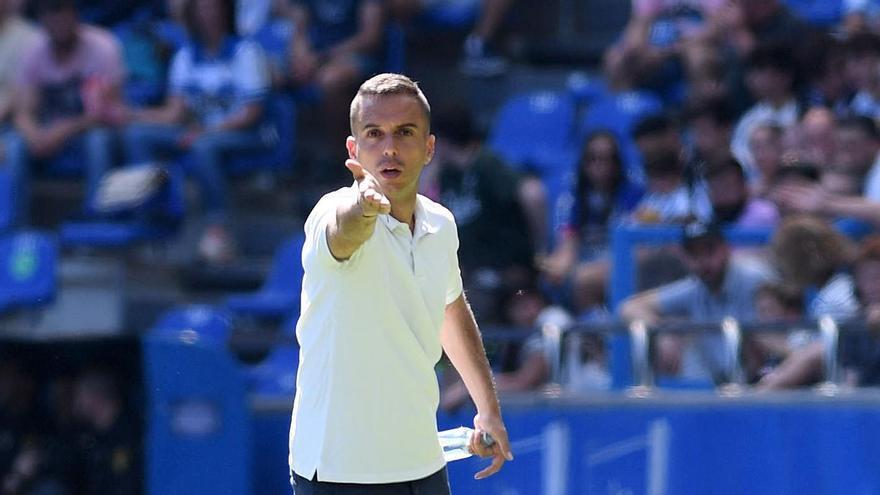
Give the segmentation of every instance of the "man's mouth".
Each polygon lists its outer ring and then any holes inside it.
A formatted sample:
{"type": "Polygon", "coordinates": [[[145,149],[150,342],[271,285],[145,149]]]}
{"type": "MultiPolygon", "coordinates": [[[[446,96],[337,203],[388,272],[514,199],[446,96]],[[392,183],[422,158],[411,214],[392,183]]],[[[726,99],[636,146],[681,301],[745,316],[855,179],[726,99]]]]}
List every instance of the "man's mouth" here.
{"type": "Polygon", "coordinates": [[[389,179],[393,179],[398,177],[402,174],[402,170],[398,168],[392,167],[387,167],[389,168],[384,168],[380,170],[380,175],[384,178],[389,179]]]}

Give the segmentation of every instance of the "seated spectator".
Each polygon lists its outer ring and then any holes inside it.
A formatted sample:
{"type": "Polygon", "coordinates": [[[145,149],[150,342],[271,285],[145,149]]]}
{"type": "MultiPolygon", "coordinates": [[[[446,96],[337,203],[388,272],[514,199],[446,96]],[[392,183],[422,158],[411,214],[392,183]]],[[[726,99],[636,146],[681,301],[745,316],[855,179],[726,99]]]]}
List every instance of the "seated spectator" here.
{"type": "Polygon", "coordinates": [[[238,40],[233,33],[234,5],[233,0],[188,0],[185,6],[185,16],[192,41],[174,55],[169,77],[169,95],[163,107],[133,111],[130,124],[125,131],[125,145],[128,163],[156,161],[188,153],[191,159],[187,164],[201,188],[202,201],[208,223],[199,244],[199,253],[206,261],[227,263],[235,254],[234,244],[226,226],[229,209],[229,197],[223,169],[224,161],[237,155],[268,150],[271,144],[265,137],[264,102],[269,90],[269,78],[265,58],[261,49],[254,42],[238,40]]]}
{"type": "Polygon", "coordinates": [[[469,108],[459,105],[453,105],[438,110],[432,126],[437,138],[436,153],[432,162],[435,170],[439,201],[454,213],[459,234],[459,257],[464,285],[476,314],[484,321],[497,321],[500,317],[499,301],[501,295],[524,285],[533,277],[534,244],[519,192],[522,178],[482,144],[475,130],[469,108]]]}
{"type": "MultiPolygon", "coordinates": [[[[551,378],[551,365],[547,360],[547,354],[541,333],[535,333],[522,342],[508,342],[495,349],[487,345],[487,352],[496,371],[494,375],[496,388],[499,393],[536,390],[551,378]]],[[[571,324],[571,317],[561,308],[548,305],[537,289],[532,287],[509,292],[504,299],[505,317],[503,323],[517,330],[531,329],[538,330],[548,323],[563,328],[571,324]]],[[[469,401],[470,397],[462,379],[456,373],[447,379],[447,384],[441,391],[440,408],[446,411],[455,411],[469,401]]]]}
{"type": "Polygon", "coordinates": [[[777,182],[779,172],[783,165],[783,152],[782,139],[783,131],[781,127],[771,124],[759,124],[752,130],[749,142],[749,149],[754,161],[756,174],[748,181],[752,195],[759,198],[767,198],[777,182]]]}
{"type": "Polygon", "coordinates": [[[850,103],[851,112],[874,119],[880,118],[880,72],[880,35],[873,33],[862,33],[854,36],[847,41],[846,48],[846,74],[849,83],[856,92],[850,103]]]}
{"type": "Polygon", "coordinates": [[[830,109],[823,107],[812,107],[804,114],[799,123],[800,142],[798,144],[798,158],[818,165],[823,167],[831,163],[834,158],[835,146],[835,139],[838,125],[833,113],[830,109]]]}
{"type": "Polygon", "coordinates": [[[696,177],[702,176],[705,163],[729,155],[729,146],[736,117],[734,111],[724,100],[716,99],[708,99],[706,100],[692,100],[686,111],[688,123],[688,132],[691,138],[693,150],[691,155],[691,163],[688,168],[696,177]]]}
{"type": "Polygon", "coordinates": [[[15,205],[19,222],[27,221],[29,200],[29,176],[52,161],[64,157],[81,162],[86,174],[86,197],[91,198],[103,174],[112,166],[113,136],[108,126],[118,125],[123,117],[120,93],[124,72],[120,48],[110,32],[79,22],[74,0],[38,0],[37,9],[42,31],[38,39],[23,55],[15,90],[15,133],[10,134],[7,141],[7,161],[15,188],[15,205]]]}
{"type": "Polygon", "coordinates": [[[705,25],[704,21],[715,14],[724,3],[719,0],[637,0],[632,3],[632,12],[621,39],[606,52],[606,66],[612,73],[621,72],[630,72],[641,86],[659,90],[665,92],[672,90],[674,85],[682,81],[683,70],[679,62],[690,44],[701,38],[705,25]]]}
{"type": "Polygon", "coordinates": [[[841,357],[844,367],[850,371],[848,378],[851,384],[862,386],[877,386],[880,382],[880,311],[880,236],[872,235],[862,240],[853,270],[858,295],[863,308],[862,315],[865,319],[867,327],[864,333],[843,335],[841,339],[841,357]]]}
{"type": "Polygon", "coordinates": [[[20,3],[15,0],[0,0],[0,124],[4,125],[10,122],[13,112],[15,99],[13,93],[16,74],[16,69],[20,68],[23,62],[22,55],[37,41],[39,34],[38,30],[20,16],[19,7],[15,6],[20,3]]]}
{"type": "Polygon", "coordinates": [[[724,3],[710,21],[711,37],[722,39],[731,47],[739,59],[745,59],[761,44],[787,42],[803,39],[808,29],[804,22],[794,15],[782,0],[732,0],[724,3]]]}
{"type": "MultiPolygon", "coordinates": [[[[800,216],[785,220],[774,236],[771,245],[772,256],[783,282],[804,291],[806,295],[805,317],[812,320],[829,315],[841,322],[858,315],[860,308],[852,276],[846,271],[852,258],[852,249],[847,239],[825,222],[814,217],[800,216]]],[[[762,378],[758,386],[763,389],[776,389],[804,385],[816,380],[821,372],[823,347],[822,342],[813,342],[794,352],[771,373],[762,378]]]]}
{"type": "Polygon", "coordinates": [[[712,221],[721,225],[726,225],[742,228],[774,228],[779,221],[779,214],[774,204],[768,200],[752,197],[748,189],[744,172],[741,165],[733,158],[728,156],[711,161],[706,168],[704,177],[712,210],[712,221]]]}
{"type": "Polygon", "coordinates": [[[569,219],[562,227],[554,251],[539,262],[539,268],[545,278],[551,285],[558,286],[570,283],[572,302],[578,314],[604,304],[609,268],[608,251],[609,231],[624,221],[634,208],[643,194],[643,190],[627,179],[616,137],[608,131],[599,131],[587,137],[578,165],[574,195],[574,202],[569,219]]]}
{"type": "Polygon", "coordinates": [[[682,223],[697,219],[705,221],[711,217],[711,206],[703,188],[699,185],[693,186],[686,183],[684,176],[684,165],[679,154],[669,151],[660,152],[646,156],[644,166],[647,179],[645,193],[634,208],[631,218],[634,222],[646,224],[659,224],[682,223]]]}
{"type": "Polygon", "coordinates": [[[814,108],[819,107],[828,109],[833,116],[843,117],[849,113],[849,105],[853,95],[847,83],[846,72],[846,53],[844,43],[826,33],[821,33],[808,40],[807,45],[803,50],[805,58],[803,62],[805,83],[803,99],[806,107],[814,108]]]}
{"type": "MultiPolygon", "coordinates": [[[[754,317],[754,296],[757,289],[772,278],[771,271],[754,260],[732,255],[731,250],[717,225],[693,222],[684,226],[682,245],[691,276],[633,296],[623,302],[620,308],[620,315],[628,324],[639,319],[650,325],[671,321],[677,316],[700,322],[719,321],[726,317],[734,317],[741,321],[751,321],[754,317]]],[[[724,365],[724,345],[718,334],[705,334],[690,338],[677,335],[666,334],[657,336],[655,360],[657,371],[662,374],[697,379],[713,378],[717,381],[723,381],[724,365]]]]}
{"type": "Polygon", "coordinates": [[[322,101],[321,123],[325,131],[327,141],[326,145],[339,147],[349,132],[338,115],[346,113],[351,96],[356,90],[359,83],[371,75],[381,71],[381,51],[385,25],[385,5],[381,0],[296,0],[291,6],[291,14],[295,28],[290,54],[290,62],[292,83],[297,86],[316,85],[322,101]]]}
{"type": "Polygon", "coordinates": [[[790,211],[821,215],[833,219],[849,218],[865,223],[876,228],[880,225],[880,166],[878,160],[880,149],[880,134],[875,123],[871,119],[864,117],[853,117],[839,122],[835,134],[835,151],[831,161],[834,169],[857,178],[862,186],[861,193],[854,195],[832,195],[818,183],[812,184],[783,184],[774,191],[774,201],[790,211]]]}
{"type": "Polygon", "coordinates": [[[731,142],[731,152],[743,166],[750,180],[757,175],[756,166],[749,149],[749,139],[753,130],[757,125],[770,123],[785,129],[796,125],[799,114],[799,105],[795,96],[796,67],[788,47],[781,45],[764,45],[755,49],[747,59],[745,79],[749,90],[756,102],[737,122],[731,142]]]}
{"type": "MultiPolygon", "coordinates": [[[[791,353],[793,349],[798,349],[811,339],[803,330],[793,330],[786,333],[781,332],[753,333],[745,336],[743,343],[743,356],[744,366],[748,373],[750,383],[756,382],[769,373],[791,353]]],[[[759,287],[755,294],[755,313],[757,322],[771,324],[794,324],[803,319],[804,311],[803,293],[797,288],[777,283],[768,283],[759,287]]]]}
{"type": "MultiPolygon", "coordinates": [[[[463,48],[463,56],[459,66],[460,71],[466,75],[476,77],[489,77],[501,75],[507,70],[508,62],[500,53],[497,41],[499,32],[503,26],[505,18],[515,0],[464,0],[472,4],[479,3],[479,15],[476,23],[473,27],[465,40],[463,48]]],[[[461,4],[461,0],[440,0],[389,0],[389,6],[392,17],[404,23],[430,6],[440,3],[461,4]]]]}
{"type": "Polygon", "coordinates": [[[80,447],[83,458],[83,481],[86,493],[103,494],[139,494],[143,492],[140,437],[125,405],[125,396],[111,371],[99,368],[84,370],[77,378],[74,390],[74,413],[86,428],[85,434],[81,437],[80,447]]]}

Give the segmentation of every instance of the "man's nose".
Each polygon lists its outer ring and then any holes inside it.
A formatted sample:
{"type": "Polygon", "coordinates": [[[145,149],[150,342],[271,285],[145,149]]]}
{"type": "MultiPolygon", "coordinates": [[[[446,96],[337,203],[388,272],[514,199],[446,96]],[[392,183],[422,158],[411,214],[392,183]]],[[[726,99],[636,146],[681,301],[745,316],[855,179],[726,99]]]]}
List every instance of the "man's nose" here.
{"type": "Polygon", "coordinates": [[[395,140],[393,135],[389,133],[382,142],[382,151],[384,156],[397,156],[397,149],[395,140]]]}

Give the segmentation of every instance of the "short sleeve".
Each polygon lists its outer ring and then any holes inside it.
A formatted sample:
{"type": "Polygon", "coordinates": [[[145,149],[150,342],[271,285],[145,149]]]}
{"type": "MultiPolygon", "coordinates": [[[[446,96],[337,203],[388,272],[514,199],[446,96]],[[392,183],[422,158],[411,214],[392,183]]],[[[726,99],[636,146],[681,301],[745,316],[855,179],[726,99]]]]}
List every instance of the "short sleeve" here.
{"type": "Polygon", "coordinates": [[[357,252],[347,260],[340,261],[333,256],[330,250],[326,232],[330,221],[333,217],[341,200],[351,190],[347,188],[326,195],[318,202],[309,215],[305,223],[305,238],[303,250],[303,263],[305,267],[315,263],[328,267],[340,267],[348,264],[356,258],[357,252]]]}
{"type": "Polygon", "coordinates": [[[169,90],[172,95],[179,96],[184,93],[187,79],[192,72],[192,60],[188,48],[181,48],[174,55],[170,65],[169,76],[169,90]]]}
{"type": "Polygon", "coordinates": [[[684,279],[662,286],[657,289],[656,295],[659,308],[661,313],[665,315],[687,313],[696,298],[698,289],[698,283],[692,276],[684,279]]]}
{"type": "Polygon", "coordinates": [[[233,74],[237,96],[239,103],[248,103],[260,101],[268,94],[270,85],[269,66],[264,52],[258,45],[252,42],[242,42],[237,49],[233,63],[233,74]]]}
{"type": "Polygon", "coordinates": [[[452,241],[449,265],[449,272],[447,278],[446,305],[453,303],[460,297],[463,291],[463,286],[458,257],[459,240],[456,226],[453,220],[451,228],[452,241]]]}

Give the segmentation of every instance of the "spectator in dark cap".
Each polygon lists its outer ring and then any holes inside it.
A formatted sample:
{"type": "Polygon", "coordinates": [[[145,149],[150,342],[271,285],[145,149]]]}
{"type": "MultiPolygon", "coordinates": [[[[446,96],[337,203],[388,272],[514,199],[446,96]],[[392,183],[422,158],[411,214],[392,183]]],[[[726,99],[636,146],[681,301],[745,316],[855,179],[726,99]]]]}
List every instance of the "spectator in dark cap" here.
{"type": "MultiPolygon", "coordinates": [[[[729,316],[748,322],[754,315],[754,295],[758,287],[772,279],[771,270],[754,259],[732,255],[731,250],[717,224],[693,222],[684,226],[682,232],[682,246],[690,275],[678,281],[632,296],[623,303],[620,310],[621,317],[628,323],[639,320],[651,325],[667,322],[673,317],[683,317],[697,322],[718,321],[729,316]]],[[[692,337],[667,334],[658,336],[654,361],[659,373],[691,379],[724,379],[723,341],[715,334],[705,334],[692,337]]]]}

